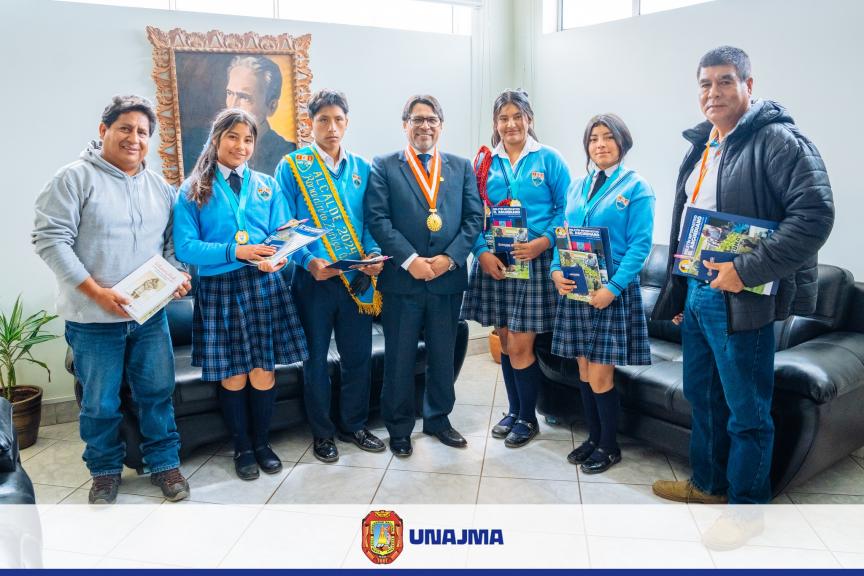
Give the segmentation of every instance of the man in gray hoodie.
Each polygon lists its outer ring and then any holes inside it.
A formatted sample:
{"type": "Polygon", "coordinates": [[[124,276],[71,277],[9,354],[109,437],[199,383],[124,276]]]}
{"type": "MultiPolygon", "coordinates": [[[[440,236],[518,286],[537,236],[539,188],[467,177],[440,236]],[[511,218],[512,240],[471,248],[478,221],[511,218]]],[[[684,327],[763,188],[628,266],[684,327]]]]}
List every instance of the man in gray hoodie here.
{"type": "MultiPolygon", "coordinates": [[[[124,382],[130,386],[138,409],[144,463],[151,473],[151,482],[160,487],[166,498],[175,502],[189,496],[189,486],[179,470],[179,442],[172,401],[175,380],[173,350],[164,309],[140,325],[129,317],[121,306],[129,300],[110,288],[158,253],[182,270],[174,255],[172,236],[172,210],[176,192],[161,176],[144,165],[150,139],[157,123],[151,102],[138,96],[115,96],[103,113],[99,129],[100,141],[89,144],[78,160],[60,169],[37,197],[35,227],[31,238],[37,253],[55,273],[59,287],[58,312],[66,322],[65,337],[72,350],[76,374],[83,387],[80,418],[80,435],[86,445],[83,457],[93,477],[88,502],[110,504],[116,500],[126,448],[120,437],[120,389],[124,382]]],[[[183,297],[190,287],[188,281],[174,295],[183,297]]]]}

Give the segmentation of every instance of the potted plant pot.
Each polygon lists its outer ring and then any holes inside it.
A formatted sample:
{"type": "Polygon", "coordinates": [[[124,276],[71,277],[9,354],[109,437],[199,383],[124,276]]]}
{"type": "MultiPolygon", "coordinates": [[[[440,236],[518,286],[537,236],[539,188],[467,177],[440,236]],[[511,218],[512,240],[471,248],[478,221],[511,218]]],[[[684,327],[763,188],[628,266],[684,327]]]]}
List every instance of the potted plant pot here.
{"type": "Polygon", "coordinates": [[[35,444],[40,426],[43,391],[41,387],[30,385],[19,385],[12,391],[13,421],[17,434],[19,449],[25,449],[35,444]]]}
{"type": "Polygon", "coordinates": [[[495,328],[490,333],[488,338],[489,340],[489,351],[495,363],[500,364],[501,362],[501,346],[500,339],[495,328]]]}

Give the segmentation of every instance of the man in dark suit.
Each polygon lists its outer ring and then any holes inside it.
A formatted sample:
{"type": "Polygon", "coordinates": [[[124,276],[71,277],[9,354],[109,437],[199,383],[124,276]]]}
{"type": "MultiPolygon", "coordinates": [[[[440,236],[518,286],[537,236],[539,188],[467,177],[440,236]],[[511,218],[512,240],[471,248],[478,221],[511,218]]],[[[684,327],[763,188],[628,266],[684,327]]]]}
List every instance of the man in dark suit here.
{"type": "Polygon", "coordinates": [[[448,418],[455,402],[454,379],[454,352],[459,310],[467,281],[466,259],[482,225],[482,209],[471,165],[467,159],[438,151],[437,144],[443,125],[443,112],[437,100],[428,94],[410,97],[403,110],[402,122],[409,143],[405,149],[374,159],[365,200],[365,217],[368,228],[384,253],[393,257],[379,277],[378,287],[384,298],[382,318],[386,348],[384,379],[381,402],[382,414],[390,436],[390,449],[397,456],[408,457],[412,452],[410,436],[414,426],[414,369],[417,345],[422,333],[426,346],[426,382],[423,406],[423,431],[451,447],[464,447],[468,443],[451,425],[448,418]]]}

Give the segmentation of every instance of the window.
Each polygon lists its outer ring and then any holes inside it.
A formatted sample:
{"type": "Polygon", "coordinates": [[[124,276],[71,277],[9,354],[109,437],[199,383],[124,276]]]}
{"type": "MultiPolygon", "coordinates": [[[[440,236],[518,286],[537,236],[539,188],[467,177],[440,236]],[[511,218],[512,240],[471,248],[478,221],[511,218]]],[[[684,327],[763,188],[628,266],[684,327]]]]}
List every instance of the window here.
{"type": "Polygon", "coordinates": [[[472,15],[474,8],[482,7],[482,0],[57,0],[62,1],[130,7],[173,10],[271,18],[389,28],[470,36],[472,31],[472,15]]]}
{"type": "Polygon", "coordinates": [[[543,33],[549,33],[566,29],[593,25],[640,15],[675,9],[706,2],[713,0],[543,0],[543,33]]]}

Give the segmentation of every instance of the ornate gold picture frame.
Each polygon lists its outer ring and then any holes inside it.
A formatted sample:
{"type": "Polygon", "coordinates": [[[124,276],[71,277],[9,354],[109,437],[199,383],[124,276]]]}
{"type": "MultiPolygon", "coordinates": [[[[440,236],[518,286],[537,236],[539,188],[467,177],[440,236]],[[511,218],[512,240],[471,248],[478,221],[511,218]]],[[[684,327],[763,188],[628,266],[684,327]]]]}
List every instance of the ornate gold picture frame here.
{"type": "Polygon", "coordinates": [[[311,93],[312,73],[309,66],[310,34],[297,37],[289,35],[227,34],[216,29],[202,34],[177,28],[167,31],[149,26],[145,29],[153,50],[153,79],[156,85],[157,108],[160,130],[160,151],[165,179],[171,184],[179,185],[191,170],[208,138],[210,124],[217,113],[226,107],[246,108],[258,120],[259,134],[255,152],[249,162],[253,169],[272,175],[279,159],[286,153],[311,142],[311,124],[308,117],[307,106],[311,93]]]}

